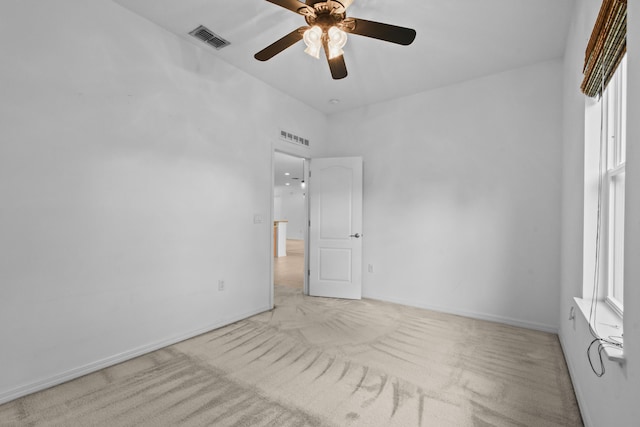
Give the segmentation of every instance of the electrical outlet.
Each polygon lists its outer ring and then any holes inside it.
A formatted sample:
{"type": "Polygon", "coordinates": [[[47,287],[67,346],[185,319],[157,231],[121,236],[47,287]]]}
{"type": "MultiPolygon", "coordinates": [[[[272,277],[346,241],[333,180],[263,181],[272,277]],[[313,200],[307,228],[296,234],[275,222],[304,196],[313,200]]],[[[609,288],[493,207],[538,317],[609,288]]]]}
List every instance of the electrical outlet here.
{"type": "Polygon", "coordinates": [[[369,273],[373,273],[374,271],[373,265],[372,264],[368,264],[368,271],[369,273]]]}
{"type": "Polygon", "coordinates": [[[220,291],[224,291],[225,289],[225,284],[224,280],[218,280],[218,290],[220,291]]]}

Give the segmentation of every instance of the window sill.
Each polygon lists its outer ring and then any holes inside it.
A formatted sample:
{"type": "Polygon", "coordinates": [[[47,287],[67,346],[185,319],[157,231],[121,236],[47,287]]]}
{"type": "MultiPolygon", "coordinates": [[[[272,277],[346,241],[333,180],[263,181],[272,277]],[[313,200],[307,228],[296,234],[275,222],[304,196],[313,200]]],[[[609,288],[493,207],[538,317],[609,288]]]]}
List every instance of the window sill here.
{"type": "MultiPolygon", "coordinates": [[[[622,318],[608,304],[603,301],[596,301],[597,318],[596,319],[597,323],[593,327],[601,337],[607,338],[611,336],[618,337],[623,336],[623,325],[622,318]]],[[[604,346],[604,352],[609,360],[619,363],[625,363],[624,348],[604,346]]],[[[574,300],[580,312],[581,312],[587,323],[589,322],[589,315],[591,307],[591,301],[589,300],[575,297],[574,300]]]]}

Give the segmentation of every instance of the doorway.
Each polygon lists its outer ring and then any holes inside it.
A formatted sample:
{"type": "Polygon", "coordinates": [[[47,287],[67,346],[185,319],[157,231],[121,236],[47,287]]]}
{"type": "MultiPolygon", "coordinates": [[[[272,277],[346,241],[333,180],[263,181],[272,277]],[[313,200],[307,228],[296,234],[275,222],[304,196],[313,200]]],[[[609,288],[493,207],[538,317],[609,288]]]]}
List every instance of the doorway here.
{"type": "Polygon", "coordinates": [[[274,151],[273,204],[274,235],[273,260],[273,279],[274,291],[279,288],[298,291],[302,294],[307,294],[306,267],[306,262],[308,227],[308,199],[307,195],[308,167],[307,159],[278,151],[274,151]]]}

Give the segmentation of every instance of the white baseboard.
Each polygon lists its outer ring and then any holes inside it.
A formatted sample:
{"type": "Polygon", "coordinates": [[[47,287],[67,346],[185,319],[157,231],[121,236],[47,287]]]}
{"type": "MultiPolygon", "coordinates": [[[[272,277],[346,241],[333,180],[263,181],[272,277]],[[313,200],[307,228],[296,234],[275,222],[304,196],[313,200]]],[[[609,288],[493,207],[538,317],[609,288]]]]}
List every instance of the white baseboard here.
{"type": "Polygon", "coordinates": [[[63,383],[134,358],[160,349],[214,330],[263,312],[271,310],[267,307],[239,315],[180,335],[168,338],[114,355],[59,373],[4,391],[0,391],[0,404],[6,403],[16,399],[63,383]]]}
{"type": "Polygon", "coordinates": [[[585,427],[589,427],[593,425],[590,418],[589,414],[584,408],[588,408],[582,392],[576,380],[577,378],[577,373],[576,373],[572,362],[568,356],[567,358],[567,353],[565,347],[563,335],[559,332],[559,339],[563,354],[568,368],[569,374],[571,378],[573,387],[578,405],[582,418],[583,423],[585,427]]]}
{"type": "Polygon", "coordinates": [[[484,320],[535,330],[557,334],[558,332],[558,327],[554,325],[550,325],[534,322],[524,321],[507,317],[492,315],[485,313],[455,309],[453,309],[426,304],[412,300],[407,300],[396,298],[389,298],[374,294],[368,293],[362,297],[377,300],[400,304],[439,312],[467,317],[480,320],[484,320]]]}

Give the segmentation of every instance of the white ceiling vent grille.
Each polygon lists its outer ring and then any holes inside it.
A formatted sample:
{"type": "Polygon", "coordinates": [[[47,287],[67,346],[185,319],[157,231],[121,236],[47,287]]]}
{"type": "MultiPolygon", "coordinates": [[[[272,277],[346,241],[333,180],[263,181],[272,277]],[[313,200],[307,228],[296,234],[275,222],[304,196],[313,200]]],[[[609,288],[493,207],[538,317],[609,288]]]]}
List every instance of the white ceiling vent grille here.
{"type": "Polygon", "coordinates": [[[198,39],[212,46],[217,50],[229,45],[231,43],[224,39],[205,27],[201,25],[189,33],[189,34],[198,39]]]}
{"type": "Polygon", "coordinates": [[[309,140],[300,136],[281,130],[280,133],[280,138],[286,141],[303,146],[309,148],[310,144],[309,140]]]}

